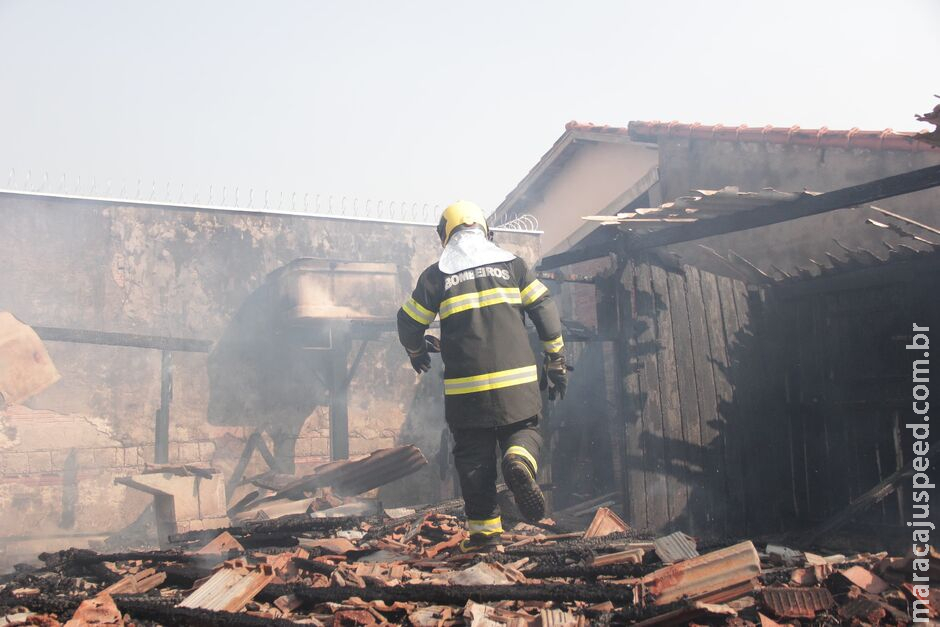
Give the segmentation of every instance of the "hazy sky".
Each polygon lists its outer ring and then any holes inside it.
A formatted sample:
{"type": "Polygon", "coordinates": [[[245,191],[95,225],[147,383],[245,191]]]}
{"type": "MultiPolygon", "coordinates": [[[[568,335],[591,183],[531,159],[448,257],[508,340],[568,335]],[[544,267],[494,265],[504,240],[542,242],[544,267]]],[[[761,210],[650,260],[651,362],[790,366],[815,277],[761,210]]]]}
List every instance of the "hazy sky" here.
{"type": "Polygon", "coordinates": [[[285,209],[291,193],[315,195],[393,201],[440,203],[467,197],[492,211],[560,135],[569,119],[621,126],[632,120],[673,120],[708,123],[909,130],[923,128],[912,115],[932,108],[939,92],[940,4],[937,0],[741,2],[473,2],[457,6],[447,2],[271,1],[0,0],[0,187],[37,186],[48,172],[47,189],[74,188],[78,175],[87,189],[93,176],[100,196],[111,179],[112,195],[134,195],[140,178],[143,195],[163,197],[169,182],[174,200],[182,183],[187,202],[199,188],[200,202],[207,202],[210,183],[217,203],[225,186],[229,205],[238,186],[242,205],[253,187],[256,207],[266,187],[273,207],[283,191],[285,209]]]}

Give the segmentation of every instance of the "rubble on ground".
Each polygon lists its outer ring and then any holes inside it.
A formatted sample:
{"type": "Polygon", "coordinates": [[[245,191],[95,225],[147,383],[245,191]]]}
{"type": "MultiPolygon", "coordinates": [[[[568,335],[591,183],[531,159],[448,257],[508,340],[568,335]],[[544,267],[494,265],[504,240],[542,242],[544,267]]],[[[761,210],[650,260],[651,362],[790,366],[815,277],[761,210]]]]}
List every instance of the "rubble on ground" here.
{"type": "Polygon", "coordinates": [[[316,517],[311,513],[247,522],[222,530],[194,531],[173,536],[174,549],[104,553],[74,549],[40,556],[43,568],[22,567],[0,580],[0,625],[368,625],[556,627],[595,624],[690,625],[908,624],[912,599],[910,559],[877,554],[823,556],[773,544],[757,547],[750,541],[704,545],[682,532],[654,537],[633,531],[609,509],[600,506],[583,531],[567,531],[549,518],[536,525],[521,523],[508,527],[500,548],[485,554],[462,554],[457,545],[465,536],[459,500],[431,507],[403,508],[371,516],[316,517]]]}

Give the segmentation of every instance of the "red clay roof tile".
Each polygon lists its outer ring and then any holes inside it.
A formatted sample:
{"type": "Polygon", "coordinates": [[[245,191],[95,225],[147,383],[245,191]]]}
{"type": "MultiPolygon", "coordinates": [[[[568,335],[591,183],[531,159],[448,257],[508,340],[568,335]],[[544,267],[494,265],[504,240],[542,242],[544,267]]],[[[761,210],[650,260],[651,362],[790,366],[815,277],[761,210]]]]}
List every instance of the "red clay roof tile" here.
{"type": "Polygon", "coordinates": [[[928,144],[915,139],[916,132],[896,132],[890,129],[867,131],[856,128],[848,130],[831,130],[825,127],[818,129],[802,129],[798,126],[786,127],[749,127],[745,125],[734,126],[691,124],[675,122],[645,121],[630,121],[627,128],[596,125],[572,121],[566,124],[566,130],[629,136],[632,140],[654,142],[667,137],[711,140],[718,141],[759,142],[827,147],[856,148],[882,150],[924,151],[935,149],[928,144]]]}

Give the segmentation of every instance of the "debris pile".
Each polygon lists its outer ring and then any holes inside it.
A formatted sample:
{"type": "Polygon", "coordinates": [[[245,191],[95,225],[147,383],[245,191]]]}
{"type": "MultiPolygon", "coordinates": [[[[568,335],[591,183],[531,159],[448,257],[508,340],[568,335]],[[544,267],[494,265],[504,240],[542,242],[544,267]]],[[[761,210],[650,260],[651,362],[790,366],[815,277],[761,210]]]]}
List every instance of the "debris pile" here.
{"type": "Polygon", "coordinates": [[[914,593],[910,559],[877,554],[823,556],[770,544],[760,553],[751,541],[706,546],[681,531],[657,538],[632,531],[613,511],[601,506],[585,531],[571,532],[548,518],[533,526],[522,522],[508,529],[501,546],[489,553],[462,554],[458,546],[465,533],[458,500],[431,507],[391,510],[372,516],[317,517],[311,513],[247,522],[222,530],[201,530],[176,535],[172,549],[107,554],[75,549],[40,555],[43,568],[20,567],[0,584],[0,625],[368,625],[560,627],[566,625],[609,624],[670,625],[701,624],[719,625],[874,624],[909,624],[914,593]]]}

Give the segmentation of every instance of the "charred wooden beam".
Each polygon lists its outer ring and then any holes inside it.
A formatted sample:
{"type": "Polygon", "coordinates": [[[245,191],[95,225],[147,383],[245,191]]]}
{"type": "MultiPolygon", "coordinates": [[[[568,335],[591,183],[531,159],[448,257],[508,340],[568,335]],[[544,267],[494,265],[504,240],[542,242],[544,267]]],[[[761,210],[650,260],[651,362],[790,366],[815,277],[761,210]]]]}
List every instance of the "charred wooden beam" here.
{"type": "Polygon", "coordinates": [[[524,571],[525,576],[536,579],[553,578],[576,578],[592,580],[602,577],[629,578],[634,577],[638,578],[656,570],[657,566],[637,564],[620,564],[596,567],[572,565],[555,566],[551,565],[543,565],[540,561],[536,567],[524,571]]]}
{"type": "Polygon", "coordinates": [[[298,557],[292,558],[292,563],[300,569],[308,572],[312,572],[324,575],[328,577],[336,570],[336,567],[326,563],[298,557]]]}
{"type": "Polygon", "coordinates": [[[821,194],[802,196],[797,201],[781,202],[656,231],[641,235],[621,234],[606,242],[549,256],[543,259],[537,269],[543,271],[597,258],[613,253],[626,257],[640,251],[735,232],[756,228],[854,206],[934,187],[940,186],[940,165],[937,165],[821,194]]]}
{"type": "Polygon", "coordinates": [[[520,585],[449,585],[415,584],[392,586],[335,586],[316,588],[300,585],[273,584],[267,585],[258,598],[271,599],[284,595],[292,594],[306,603],[315,604],[331,602],[339,603],[356,596],[364,601],[405,602],[425,602],[439,604],[465,605],[468,600],[484,603],[508,600],[602,603],[608,600],[619,606],[628,606],[634,604],[634,589],[625,585],[540,583],[520,585]]]}
{"type": "MultiPolygon", "coordinates": [[[[157,563],[168,563],[172,562],[181,563],[209,563],[220,560],[214,556],[184,553],[179,551],[133,551],[114,553],[99,553],[86,549],[68,549],[52,553],[41,553],[38,557],[48,568],[59,569],[69,566],[84,566],[106,562],[119,562],[135,560],[157,563]]],[[[238,551],[227,555],[231,557],[240,554],[238,551]]]]}
{"type": "MultiPolygon", "coordinates": [[[[165,599],[150,597],[116,595],[112,597],[119,610],[135,619],[152,621],[160,624],[199,627],[258,627],[267,626],[284,627],[297,624],[289,620],[255,616],[245,613],[220,612],[208,610],[176,607],[177,599],[165,599]]],[[[0,606],[13,607],[21,606],[35,612],[54,613],[61,616],[71,614],[87,596],[83,595],[65,596],[45,594],[17,597],[10,594],[2,594],[0,598],[0,606]]]]}
{"type": "Polygon", "coordinates": [[[33,326],[34,331],[45,341],[55,341],[140,348],[167,351],[208,353],[213,343],[207,340],[111,332],[85,329],[75,329],[58,327],[38,326],[33,326]]]}
{"type": "Polygon", "coordinates": [[[245,613],[237,613],[178,607],[143,599],[127,599],[115,598],[115,603],[120,610],[134,618],[148,620],[167,625],[177,625],[197,627],[279,627],[293,626],[298,624],[291,620],[276,618],[256,616],[245,613]]]}
{"type": "MultiPolygon", "coordinates": [[[[913,465],[909,464],[904,468],[895,472],[865,493],[853,500],[850,505],[821,523],[800,538],[801,545],[812,546],[817,540],[838,529],[856,516],[893,493],[901,483],[911,477],[915,471],[913,465]]],[[[934,457],[938,446],[940,448],[940,442],[930,442],[929,454],[927,456],[928,468],[934,457]]]]}
{"type": "MultiPolygon", "coordinates": [[[[322,518],[312,518],[304,513],[270,520],[249,522],[242,525],[225,528],[195,531],[171,535],[169,539],[171,543],[178,544],[192,542],[207,541],[225,531],[238,538],[240,542],[249,535],[271,534],[275,538],[277,534],[328,533],[343,528],[356,528],[361,523],[371,519],[367,517],[354,516],[322,518]]],[[[271,544],[267,546],[284,546],[277,544],[271,544]]]]}

